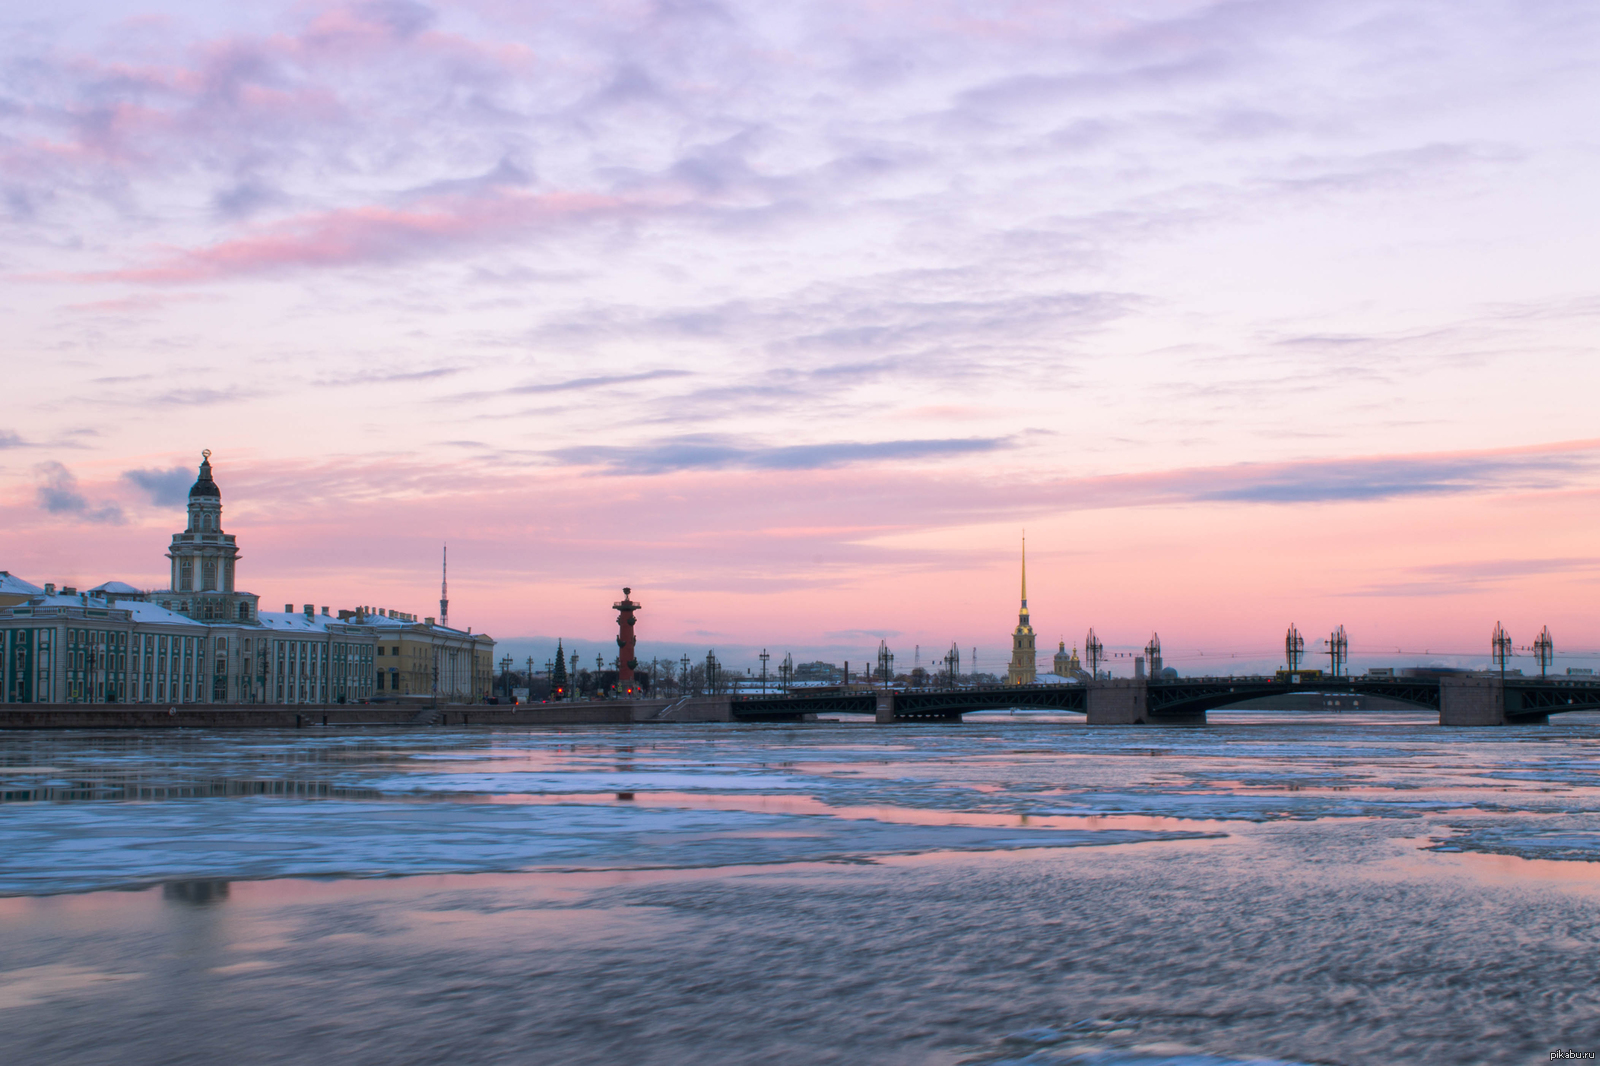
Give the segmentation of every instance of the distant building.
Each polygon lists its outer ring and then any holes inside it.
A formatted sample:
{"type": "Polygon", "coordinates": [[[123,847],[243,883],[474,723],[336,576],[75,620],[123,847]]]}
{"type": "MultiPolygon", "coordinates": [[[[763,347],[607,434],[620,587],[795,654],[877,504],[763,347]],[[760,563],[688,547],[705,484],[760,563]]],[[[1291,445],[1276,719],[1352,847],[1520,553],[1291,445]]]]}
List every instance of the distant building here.
{"type": "Polygon", "coordinates": [[[1058,649],[1053,658],[1053,667],[1052,672],[1055,676],[1073,678],[1088,677],[1082,667],[1076,647],[1069,653],[1065,650],[1064,640],[1058,643],[1058,649]]]}
{"type": "Polygon", "coordinates": [[[1035,635],[1030,623],[1026,589],[1025,535],[1022,546],[1021,585],[1021,600],[1018,625],[1013,632],[1013,652],[1007,675],[1007,683],[1015,685],[1031,684],[1035,682],[1037,674],[1035,635]]]}
{"type": "Polygon", "coordinates": [[[237,543],[221,527],[221,497],[206,452],[188,498],[188,525],[171,542],[169,588],[147,593],[115,580],[84,592],[48,583],[41,588],[0,570],[0,703],[315,704],[350,702],[382,696],[432,696],[461,702],[486,695],[492,686],[493,640],[402,613],[364,607],[330,616],[328,607],[286,605],[283,613],[259,611],[257,595],[236,589],[237,543]]]}

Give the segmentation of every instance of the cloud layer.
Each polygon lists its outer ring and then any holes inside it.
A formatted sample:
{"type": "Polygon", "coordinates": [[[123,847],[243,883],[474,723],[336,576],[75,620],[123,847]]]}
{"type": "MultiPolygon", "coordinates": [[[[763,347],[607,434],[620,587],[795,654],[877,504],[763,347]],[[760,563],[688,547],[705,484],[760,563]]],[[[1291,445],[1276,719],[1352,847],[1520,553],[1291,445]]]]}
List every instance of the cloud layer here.
{"type": "Polygon", "coordinates": [[[483,624],[542,633],[584,582],[670,589],[681,633],[718,633],[760,597],[783,598],[815,633],[921,632],[883,603],[1006,629],[1011,576],[999,572],[1021,522],[1087,566],[1083,597],[1144,618],[1181,582],[1198,603],[1243,543],[1275,581],[1311,585],[1300,551],[1315,543],[1328,597],[1453,587],[1564,603],[1553,570],[1439,570],[1521,558],[1583,560],[1595,489],[1593,398],[1600,386],[1600,278],[1583,237],[1595,224],[1589,102],[1600,95],[1600,13],[1583,3],[1165,0],[1013,2],[505,4],[499,0],[272,3],[205,12],[159,0],[135,17],[89,2],[0,18],[0,291],[9,407],[0,460],[17,571],[64,571],[119,557],[112,536],[166,530],[201,447],[215,449],[233,520],[259,532],[251,558],[297,586],[357,572],[429,599],[432,560],[439,540],[482,541],[483,624]],[[1358,513],[1366,525],[1325,543],[1325,525],[1358,513]]]}

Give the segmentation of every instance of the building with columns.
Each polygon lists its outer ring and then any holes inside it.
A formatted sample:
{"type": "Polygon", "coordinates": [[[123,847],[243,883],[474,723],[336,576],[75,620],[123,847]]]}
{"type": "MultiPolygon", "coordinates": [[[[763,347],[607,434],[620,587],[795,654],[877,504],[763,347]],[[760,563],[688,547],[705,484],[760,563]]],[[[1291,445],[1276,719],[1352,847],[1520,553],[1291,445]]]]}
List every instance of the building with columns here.
{"type": "Polygon", "coordinates": [[[208,448],[203,452],[197,480],[188,495],[186,530],[174,534],[167,556],[171,563],[169,588],[152,594],[163,606],[196,620],[250,622],[254,620],[257,599],[253,594],[235,592],[235,570],[239,552],[234,535],[223,533],[221,495],[212,475],[208,448]]]}
{"type": "Polygon", "coordinates": [[[84,591],[48,583],[38,586],[0,570],[0,703],[329,704],[405,698],[465,703],[483,698],[491,691],[494,641],[486,635],[457,630],[401,612],[365,607],[330,614],[328,607],[286,604],[283,613],[260,610],[257,595],[236,589],[239,549],[234,536],[223,532],[221,496],[206,451],[188,498],[186,529],[172,536],[169,588],[147,592],[114,580],[84,591]]]}

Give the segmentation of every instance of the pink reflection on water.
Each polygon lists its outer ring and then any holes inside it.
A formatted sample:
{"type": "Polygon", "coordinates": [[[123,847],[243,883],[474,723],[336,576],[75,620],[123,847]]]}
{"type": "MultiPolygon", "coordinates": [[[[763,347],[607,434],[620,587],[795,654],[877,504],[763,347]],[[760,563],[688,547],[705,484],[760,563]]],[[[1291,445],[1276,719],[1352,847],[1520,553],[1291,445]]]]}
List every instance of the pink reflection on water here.
{"type": "Polygon", "coordinates": [[[533,794],[501,794],[482,798],[482,802],[538,805],[618,803],[641,807],[718,810],[791,815],[810,815],[908,825],[944,827],[1073,829],[1078,830],[1125,829],[1164,831],[1224,830],[1238,823],[1228,820],[1209,820],[1133,814],[1063,815],[1006,814],[912,808],[889,805],[834,806],[811,796],[782,794],[726,795],[640,790],[624,801],[609,793],[533,794]]]}

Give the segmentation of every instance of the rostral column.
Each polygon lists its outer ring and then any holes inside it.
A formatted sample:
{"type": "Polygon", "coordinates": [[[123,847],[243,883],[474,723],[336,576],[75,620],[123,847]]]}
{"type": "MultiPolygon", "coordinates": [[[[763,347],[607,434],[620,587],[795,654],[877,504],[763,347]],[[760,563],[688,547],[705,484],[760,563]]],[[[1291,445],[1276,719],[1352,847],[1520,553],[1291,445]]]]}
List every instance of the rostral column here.
{"type": "Polygon", "coordinates": [[[619,648],[618,663],[618,680],[617,687],[619,691],[635,692],[638,688],[634,680],[634,670],[637,665],[635,654],[636,639],[634,631],[635,617],[634,612],[642,608],[642,604],[631,601],[631,588],[624,587],[624,600],[613,604],[613,609],[619,612],[619,634],[616,639],[619,648]]]}

